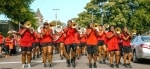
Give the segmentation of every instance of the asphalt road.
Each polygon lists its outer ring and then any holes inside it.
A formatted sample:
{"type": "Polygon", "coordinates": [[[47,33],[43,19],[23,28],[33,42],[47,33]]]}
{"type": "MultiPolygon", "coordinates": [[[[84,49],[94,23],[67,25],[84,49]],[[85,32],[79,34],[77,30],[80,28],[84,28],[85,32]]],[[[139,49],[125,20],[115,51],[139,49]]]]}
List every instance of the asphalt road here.
{"type": "MultiPolygon", "coordinates": [[[[65,59],[61,60],[58,54],[54,54],[53,57],[53,63],[51,68],[48,67],[44,68],[43,66],[42,59],[40,58],[37,59],[37,58],[34,60],[32,60],[31,67],[30,69],[89,69],[88,65],[88,61],[87,56],[82,56],[81,59],[77,60],[76,62],[76,66],[75,68],[71,67],[67,67],[66,61],[65,59]]],[[[22,64],[21,63],[21,55],[16,55],[18,56],[11,56],[7,58],[0,58],[0,69],[21,69],[22,64]]],[[[131,69],[150,69],[150,61],[144,60],[142,62],[138,63],[132,63],[133,68],[131,69]]],[[[97,68],[94,69],[116,69],[118,68],[110,68],[109,65],[109,61],[106,61],[106,64],[99,64],[97,61],[97,68]]],[[[128,69],[126,68],[122,65],[121,64],[119,69],[128,69]]],[[[27,69],[29,68],[24,68],[27,69]]],[[[91,68],[93,69],[95,68],[91,68]]]]}

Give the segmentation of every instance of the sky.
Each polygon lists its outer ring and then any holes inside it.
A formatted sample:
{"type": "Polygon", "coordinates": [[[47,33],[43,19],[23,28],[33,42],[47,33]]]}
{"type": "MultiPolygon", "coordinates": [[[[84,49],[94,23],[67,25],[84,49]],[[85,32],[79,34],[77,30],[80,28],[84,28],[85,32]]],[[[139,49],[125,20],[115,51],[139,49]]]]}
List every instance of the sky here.
{"type": "MultiPolygon", "coordinates": [[[[43,15],[44,19],[44,21],[48,21],[49,22],[53,20],[56,20],[55,13],[56,15],[56,11],[52,10],[55,9],[59,9],[57,12],[57,18],[58,16],[57,20],[58,20],[65,23],[70,19],[76,17],[78,17],[78,14],[83,11],[84,11],[84,7],[86,6],[86,2],[87,3],[91,0],[35,0],[31,5],[31,10],[32,8],[35,13],[39,7],[40,10],[42,15],[43,15]]],[[[0,20],[4,19],[6,20],[9,18],[7,18],[2,15],[0,15],[0,20]]]]}

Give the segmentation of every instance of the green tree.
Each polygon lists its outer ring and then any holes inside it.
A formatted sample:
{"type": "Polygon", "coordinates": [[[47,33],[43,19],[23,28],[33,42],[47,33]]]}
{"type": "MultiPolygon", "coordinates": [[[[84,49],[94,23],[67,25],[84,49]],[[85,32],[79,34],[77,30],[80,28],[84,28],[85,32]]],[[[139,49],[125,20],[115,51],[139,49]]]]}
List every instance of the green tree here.
{"type": "MultiPolygon", "coordinates": [[[[14,21],[15,22],[21,22],[25,20],[30,20],[32,23],[35,23],[34,15],[34,11],[33,13],[31,9],[30,8],[30,4],[35,0],[1,0],[0,3],[0,7],[1,5],[0,10],[0,14],[3,14],[7,16],[5,17],[7,17],[14,21]]],[[[32,24],[34,25],[36,24],[32,24]]]]}
{"type": "Polygon", "coordinates": [[[77,21],[76,22],[86,25],[88,25],[86,24],[92,21],[91,18],[92,16],[91,15],[93,14],[93,22],[96,23],[101,23],[99,24],[105,23],[109,23],[110,25],[114,25],[120,27],[127,26],[131,29],[136,29],[138,33],[139,32],[141,32],[142,33],[148,31],[150,29],[149,25],[150,27],[150,6],[149,8],[150,4],[150,1],[148,0],[90,0],[90,1],[85,7],[85,11],[81,12],[78,16],[80,17],[76,18],[73,18],[77,21]]]}

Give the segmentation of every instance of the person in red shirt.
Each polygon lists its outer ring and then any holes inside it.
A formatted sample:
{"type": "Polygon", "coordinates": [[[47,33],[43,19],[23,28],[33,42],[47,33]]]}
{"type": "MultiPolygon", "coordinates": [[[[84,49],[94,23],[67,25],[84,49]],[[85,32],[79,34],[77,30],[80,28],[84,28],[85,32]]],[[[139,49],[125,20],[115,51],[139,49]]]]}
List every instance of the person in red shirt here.
{"type": "Polygon", "coordinates": [[[66,36],[62,27],[63,26],[59,26],[59,24],[56,29],[58,29],[54,32],[56,32],[54,38],[56,38],[52,41],[56,42],[59,47],[59,51],[61,59],[63,59],[63,56],[65,53],[64,41],[66,36]]]}
{"type": "Polygon", "coordinates": [[[13,46],[13,35],[9,33],[8,34],[8,35],[5,39],[5,43],[6,49],[5,47],[6,57],[7,57],[12,54],[13,46]]]}
{"type": "Polygon", "coordinates": [[[80,36],[79,32],[76,32],[74,38],[75,36],[75,41],[72,43],[76,44],[77,48],[76,51],[77,59],[80,59],[81,55],[81,54],[80,41],[80,39],[79,41],[80,36]]]}
{"type": "Polygon", "coordinates": [[[86,29],[87,38],[86,45],[87,43],[87,48],[89,63],[89,68],[92,68],[92,58],[94,61],[94,65],[93,63],[94,68],[97,68],[96,62],[97,60],[97,44],[98,42],[97,37],[97,33],[95,27],[94,29],[94,25],[95,24],[91,23],[88,25],[87,31],[86,29]]]}
{"type": "Polygon", "coordinates": [[[40,39],[40,33],[35,30],[33,34],[34,38],[33,45],[33,59],[35,59],[35,57],[39,58],[40,45],[40,41],[41,37],[40,39]]]}
{"type": "Polygon", "coordinates": [[[123,45],[124,57],[124,65],[127,69],[127,67],[132,68],[131,64],[129,63],[131,63],[132,55],[132,51],[130,43],[131,38],[131,34],[129,32],[127,27],[125,27],[124,26],[123,31],[121,35],[123,45]],[[128,59],[128,64],[127,62],[128,59]]]}
{"type": "Polygon", "coordinates": [[[1,33],[0,31],[0,57],[2,54],[2,48],[4,37],[1,33]]]}
{"type": "Polygon", "coordinates": [[[33,29],[32,31],[29,27],[25,26],[28,22],[29,23],[31,24],[31,22],[30,21],[26,21],[22,23],[23,25],[21,29],[19,31],[20,37],[21,35],[20,43],[22,54],[22,65],[23,63],[22,68],[26,67],[25,66],[26,60],[26,56],[27,58],[28,69],[29,68],[31,67],[30,63],[31,65],[31,53],[32,49],[33,37],[33,29]]]}
{"type": "Polygon", "coordinates": [[[51,67],[52,61],[52,51],[53,53],[52,40],[53,42],[52,36],[53,32],[52,34],[52,29],[50,29],[49,24],[46,22],[45,22],[42,30],[41,31],[41,45],[43,50],[42,54],[43,52],[43,59],[44,67],[46,67],[46,60],[48,56],[49,63],[49,67],[51,67]]]}
{"type": "MultiPolygon", "coordinates": [[[[86,39],[87,39],[87,36],[86,36],[86,29],[85,28],[83,28],[83,31],[81,31],[81,33],[80,33],[80,46],[81,46],[81,54],[86,56],[87,55],[86,49],[87,47],[86,47],[86,39]]],[[[82,29],[81,29],[82,30],[82,29]]]]}
{"type": "Polygon", "coordinates": [[[65,41],[64,41],[67,55],[67,63],[68,65],[66,66],[70,67],[71,66],[70,62],[70,58],[71,56],[71,62],[73,67],[75,67],[75,63],[76,51],[77,44],[73,43],[75,42],[75,33],[77,33],[77,31],[75,27],[74,29],[75,24],[70,20],[68,22],[68,26],[64,31],[66,35],[66,37],[65,41]],[[72,53],[71,54],[73,55],[70,56],[70,50],[72,53]]]}
{"type": "Polygon", "coordinates": [[[120,53],[118,44],[120,36],[120,34],[119,34],[115,31],[115,27],[114,26],[110,26],[109,31],[110,32],[107,32],[106,36],[107,40],[108,52],[109,50],[110,58],[110,67],[114,68],[113,67],[115,66],[113,64],[114,60],[113,62],[114,58],[114,54],[115,56],[116,61],[115,59],[116,63],[116,67],[119,68],[119,67],[120,53]]]}
{"type": "Polygon", "coordinates": [[[99,31],[97,31],[98,33],[98,37],[97,35],[98,41],[98,54],[100,55],[98,55],[100,60],[99,63],[104,63],[105,65],[106,52],[106,47],[105,43],[106,35],[105,31],[102,25],[99,26],[99,31]]]}

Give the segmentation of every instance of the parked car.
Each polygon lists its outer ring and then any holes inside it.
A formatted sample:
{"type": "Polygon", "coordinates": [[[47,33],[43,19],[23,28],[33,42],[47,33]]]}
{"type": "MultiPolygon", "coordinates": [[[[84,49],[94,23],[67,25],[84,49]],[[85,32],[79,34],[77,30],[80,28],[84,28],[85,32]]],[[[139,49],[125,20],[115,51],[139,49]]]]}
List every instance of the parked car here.
{"type": "Polygon", "coordinates": [[[133,62],[137,62],[141,59],[150,59],[150,36],[135,36],[131,41],[131,45],[133,53],[133,62]]]}

